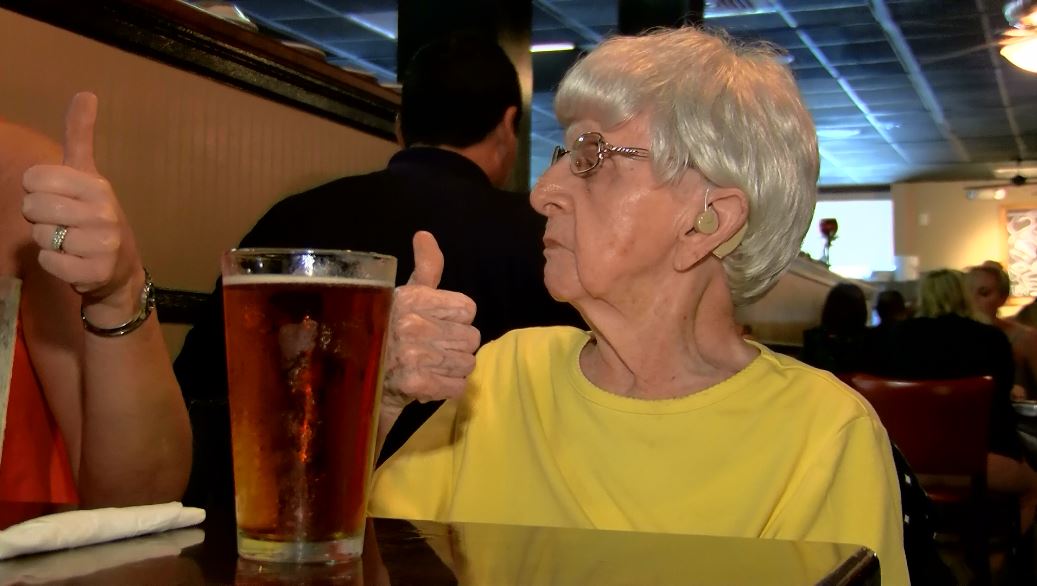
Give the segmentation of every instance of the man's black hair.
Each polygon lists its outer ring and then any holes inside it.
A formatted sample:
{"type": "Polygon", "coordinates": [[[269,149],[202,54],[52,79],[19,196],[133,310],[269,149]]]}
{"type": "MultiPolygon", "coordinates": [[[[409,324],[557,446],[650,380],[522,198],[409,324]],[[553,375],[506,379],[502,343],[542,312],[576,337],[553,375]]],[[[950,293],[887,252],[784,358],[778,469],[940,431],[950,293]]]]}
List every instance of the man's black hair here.
{"type": "Polygon", "coordinates": [[[500,122],[507,108],[514,105],[518,110],[515,120],[516,130],[522,108],[519,81],[514,65],[495,41],[470,34],[455,34],[424,46],[413,57],[402,79],[402,98],[400,119],[401,133],[406,147],[416,144],[467,147],[484,139],[500,122]]]}
{"type": "Polygon", "coordinates": [[[884,290],[878,294],[876,305],[876,311],[879,317],[881,324],[886,325],[895,321],[905,318],[907,313],[905,300],[902,294],[896,290],[884,290]]]}

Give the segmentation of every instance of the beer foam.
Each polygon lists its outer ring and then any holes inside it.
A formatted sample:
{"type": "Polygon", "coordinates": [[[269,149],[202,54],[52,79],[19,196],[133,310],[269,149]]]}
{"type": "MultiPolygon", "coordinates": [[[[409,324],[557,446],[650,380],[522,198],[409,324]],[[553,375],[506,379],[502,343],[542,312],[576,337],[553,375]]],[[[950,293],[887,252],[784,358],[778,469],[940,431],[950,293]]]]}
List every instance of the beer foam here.
{"type": "Polygon", "coordinates": [[[298,285],[302,284],[313,285],[356,286],[393,288],[395,283],[388,281],[347,277],[312,276],[302,275],[283,275],[256,274],[252,275],[236,275],[224,278],[223,286],[248,285],[262,285],[285,284],[298,285]]]}

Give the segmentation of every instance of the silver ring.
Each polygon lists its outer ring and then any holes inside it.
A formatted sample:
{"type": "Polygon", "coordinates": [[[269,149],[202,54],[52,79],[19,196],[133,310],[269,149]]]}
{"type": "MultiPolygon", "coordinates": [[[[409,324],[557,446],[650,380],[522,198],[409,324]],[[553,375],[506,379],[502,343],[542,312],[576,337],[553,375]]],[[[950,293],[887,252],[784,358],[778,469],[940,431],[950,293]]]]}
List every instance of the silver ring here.
{"type": "Polygon", "coordinates": [[[69,227],[62,225],[57,225],[52,235],[51,246],[52,250],[64,253],[63,245],[69,227]]]}

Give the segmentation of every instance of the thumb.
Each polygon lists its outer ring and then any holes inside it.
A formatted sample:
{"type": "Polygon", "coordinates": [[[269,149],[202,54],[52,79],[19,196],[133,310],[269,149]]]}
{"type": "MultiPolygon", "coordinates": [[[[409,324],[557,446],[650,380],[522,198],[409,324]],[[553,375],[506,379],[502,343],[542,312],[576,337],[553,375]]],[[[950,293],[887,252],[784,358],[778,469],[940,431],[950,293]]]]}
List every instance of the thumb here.
{"type": "Polygon", "coordinates": [[[417,231],[413,238],[414,262],[414,270],[407,284],[420,285],[434,288],[438,287],[441,278],[444,265],[444,257],[434,236],[426,231],[417,231]]]}
{"type": "Polygon", "coordinates": [[[94,131],[97,112],[97,97],[89,92],[79,92],[73,96],[66,113],[64,141],[64,165],[71,167],[80,171],[96,174],[97,170],[94,161],[94,131]]]}

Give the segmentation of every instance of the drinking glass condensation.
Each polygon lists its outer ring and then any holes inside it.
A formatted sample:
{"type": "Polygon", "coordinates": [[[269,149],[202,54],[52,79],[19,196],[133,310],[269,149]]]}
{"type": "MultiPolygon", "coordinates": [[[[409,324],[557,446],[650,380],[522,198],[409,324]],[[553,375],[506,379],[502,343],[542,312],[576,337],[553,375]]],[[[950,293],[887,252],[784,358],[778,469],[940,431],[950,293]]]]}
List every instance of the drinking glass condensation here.
{"type": "Polygon", "coordinates": [[[223,290],[239,553],[242,557],[264,561],[305,562],[332,562],[353,559],[362,552],[368,480],[371,471],[381,387],[381,369],[394,289],[396,258],[370,253],[325,250],[239,249],[226,252],[222,259],[223,290]]]}

